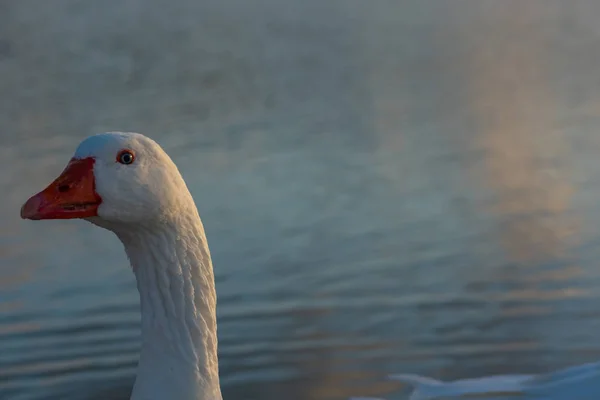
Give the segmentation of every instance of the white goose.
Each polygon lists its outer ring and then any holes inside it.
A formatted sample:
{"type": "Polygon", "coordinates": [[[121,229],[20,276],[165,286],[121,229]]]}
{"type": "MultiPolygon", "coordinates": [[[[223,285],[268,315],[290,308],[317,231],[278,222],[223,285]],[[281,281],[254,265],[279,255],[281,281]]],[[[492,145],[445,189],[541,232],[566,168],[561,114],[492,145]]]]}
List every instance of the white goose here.
{"type": "MultiPolygon", "coordinates": [[[[444,382],[432,378],[409,374],[401,374],[389,375],[390,379],[400,381],[411,386],[413,390],[409,400],[451,400],[455,399],[524,400],[600,400],[600,362],[592,362],[566,368],[546,374],[534,375],[519,374],[515,375],[500,375],[444,382]]],[[[351,400],[380,400],[382,399],[360,397],[351,400]]]]}
{"type": "Polygon", "coordinates": [[[217,351],[216,298],[212,262],[203,227],[194,202],[177,168],[168,155],[152,140],[140,134],[114,132],[89,137],[81,143],[63,173],[44,190],[30,198],[21,208],[21,217],[32,220],[81,218],[114,232],[122,242],[136,277],[141,303],[142,344],[136,379],[131,396],[131,400],[218,400],[222,398],[219,381],[217,351]]]}

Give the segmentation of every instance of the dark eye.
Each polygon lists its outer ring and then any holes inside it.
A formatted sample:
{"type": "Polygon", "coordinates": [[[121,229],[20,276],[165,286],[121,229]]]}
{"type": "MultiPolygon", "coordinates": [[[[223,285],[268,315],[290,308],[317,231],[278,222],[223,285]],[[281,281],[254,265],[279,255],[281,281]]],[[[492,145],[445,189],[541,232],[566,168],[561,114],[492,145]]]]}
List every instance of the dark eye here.
{"type": "Polygon", "coordinates": [[[127,150],[122,150],[117,156],[117,161],[122,164],[128,165],[133,163],[135,158],[134,154],[131,151],[127,150]]]}

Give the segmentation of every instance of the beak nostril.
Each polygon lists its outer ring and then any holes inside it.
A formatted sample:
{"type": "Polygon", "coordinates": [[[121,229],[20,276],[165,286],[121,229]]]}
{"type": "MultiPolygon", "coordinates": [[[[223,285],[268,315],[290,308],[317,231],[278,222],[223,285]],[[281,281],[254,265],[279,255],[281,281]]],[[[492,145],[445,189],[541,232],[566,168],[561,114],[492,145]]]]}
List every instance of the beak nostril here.
{"type": "Polygon", "coordinates": [[[63,193],[69,190],[70,188],[71,187],[67,184],[63,184],[58,186],[58,191],[62,193],[63,193]]]}

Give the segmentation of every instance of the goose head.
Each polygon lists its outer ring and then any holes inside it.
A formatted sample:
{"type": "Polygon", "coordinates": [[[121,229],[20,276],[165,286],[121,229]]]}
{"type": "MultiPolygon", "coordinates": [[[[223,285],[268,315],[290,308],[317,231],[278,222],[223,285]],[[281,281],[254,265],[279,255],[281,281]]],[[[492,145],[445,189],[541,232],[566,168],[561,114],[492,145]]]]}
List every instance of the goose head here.
{"type": "Polygon", "coordinates": [[[124,226],[155,224],[168,219],[190,203],[189,192],[175,164],[156,142],[146,136],[135,133],[111,132],[92,136],[81,142],[72,158],[62,173],[50,185],[27,201],[21,209],[21,218],[36,220],[81,218],[115,231],[124,226]]]}

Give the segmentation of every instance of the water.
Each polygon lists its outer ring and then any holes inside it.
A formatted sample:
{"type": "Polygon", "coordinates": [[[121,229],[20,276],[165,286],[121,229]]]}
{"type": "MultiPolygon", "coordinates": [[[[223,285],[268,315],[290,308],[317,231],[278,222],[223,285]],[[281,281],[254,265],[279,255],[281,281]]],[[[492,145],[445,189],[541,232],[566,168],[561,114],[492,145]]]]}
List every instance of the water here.
{"type": "Polygon", "coordinates": [[[139,312],[134,280],[119,242],[111,234],[80,221],[24,222],[17,217],[22,202],[58,175],[82,137],[107,130],[139,130],[158,140],[177,162],[196,200],[207,230],[216,270],[222,386],[225,399],[341,399],[353,395],[381,395],[403,399],[402,388],[383,379],[389,372],[416,372],[446,379],[510,372],[540,372],[600,358],[598,292],[600,285],[600,134],[600,5],[594,1],[529,0],[385,1],[211,1],[109,0],[101,2],[20,0],[0,3],[0,221],[0,399],[129,399],[139,348],[139,312]]]}

